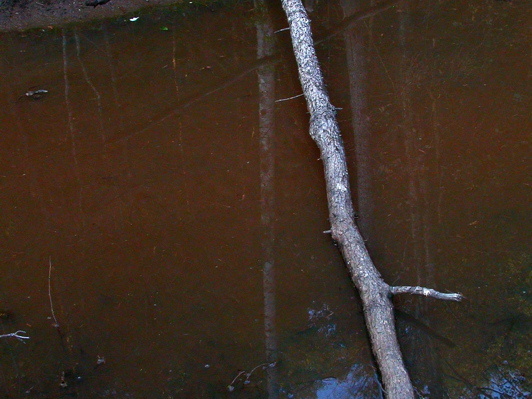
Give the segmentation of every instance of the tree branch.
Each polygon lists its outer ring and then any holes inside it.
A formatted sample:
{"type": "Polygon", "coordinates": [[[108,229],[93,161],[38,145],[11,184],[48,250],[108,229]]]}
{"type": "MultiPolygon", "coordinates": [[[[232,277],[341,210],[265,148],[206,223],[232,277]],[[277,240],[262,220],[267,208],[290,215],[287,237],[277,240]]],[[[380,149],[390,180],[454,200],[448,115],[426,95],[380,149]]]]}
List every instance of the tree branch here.
{"type": "Polygon", "coordinates": [[[443,300],[460,301],[464,298],[462,294],[456,293],[442,293],[433,289],[417,286],[390,286],[390,293],[394,295],[401,294],[408,294],[421,295],[438,299],[443,300]]]}
{"type": "Polygon", "coordinates": [[[12,337],[16,338],[20,340],[26,340],[31,338],[25,334],[27,334],[25,331],[21,330],[17,330],[17,331],[13,333],[5,334],[0,335],[0,338],[5,338],[12,337]]]}
{"type": "Polygon", "coordinates": [[[403,362],[396,334],[391,292],[433,293],[437,291],[425,289],[405,291],[403,287],[391,287],[385,283],[371,260],[355,221],[344,146],[335,116],[335,109],[329,99],[315,52],[308,16],[300,0],[282,0],[282,4],[288,19],[295,58],[297,62],[300,80],[310,114],[310,134],[319,148],[324,167],[331,232],[331,236],[338,244],[354,284],[358,289],[362,301],[367,328],[369,333],[373,351],[381,372],[386,398],[391,399],[414,399],[413,387],[403,362]]]}

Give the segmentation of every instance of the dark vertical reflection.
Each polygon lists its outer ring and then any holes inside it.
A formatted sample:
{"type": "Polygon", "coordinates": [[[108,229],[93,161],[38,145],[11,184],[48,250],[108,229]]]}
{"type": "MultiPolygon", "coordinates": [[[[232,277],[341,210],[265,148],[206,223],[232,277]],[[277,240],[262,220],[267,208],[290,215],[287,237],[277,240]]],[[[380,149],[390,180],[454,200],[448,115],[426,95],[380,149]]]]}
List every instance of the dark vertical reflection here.
{"type": "MultiPolygon", "coordinates": [[[[277,398],[279,394],[278,369],[275,365],[278,360],[278,347],[276,327],[275,268],[275,188],[274,184],[275,170],[275,150],[274,146],[275,118],[275,70],[273,64],[263,66],[258,69],[259,99],[259,132],[260,154],[260,204],[262,236],[261,240],[262,248],[263,273],[264,313],[265,341],[267,362],[272,366],[267,368],[267,389],[269,398],[277,398]]],[[[256,0],[255,3],[258,13],[256,25],[257,33],[257,59],[270,56],[274,53],[274,35],[272,23],[264,0],[256,0]]]]}
{"type": "Polygon", "coordinates": [[[103,38],[105,51],[105,57],[111,81],[111,85],[112,89],[114,106],[114,112],[116,113],[118,121],[118,129],[123,131],[124,125],[123,115],[121,111],[122,106],[122,102],[118,90],[118,84],[117,80],[114,55],[111,47],[108,29],[106,24],[102,24],[101,29],[103,34],[103,38]]]}
{"type": "MultiPolygon", "coordinates": [[[[409,224],[409,238],[407,242],[409,261],[414,266],[416,282],[412,280],[411,284],[431,287],[435,287],[431,242],[431,222],[429,214],[429,197],[427,177],[428,160],[423,149],[430,137],[417,126],[416,115],[413,105],[414,67],[408,44],[410,37],[410,4],[406,1],[401,4],[402,11],[399,15],[399,40],[400,60],[398,90],[398,99],[400,111],[400,128],[404,145],[404,167],[407,186],[407,205],[409,224]]],[[[441,368],[432,339],[423,331],[414,324],[408,324],[405,317],[399,319],[398,325],[404,334],[403,344],[405,360],[410,371],[413,382],[420,395],[436,399],[447,397],[442,380],[441,368]]],[[[420,320],[423,325],[431,325],[428,315],[429,301],[414,298],[414,305],[409,311],[413,313],[413,320],[420,320]]]]}
{"type": "MultiPolygon", "coordinates": [[[[21,396],[23,391],[22,382],[23,375],[16,356],[16,349],[21,343],[14,339],[4,339],[2,343],[3,348],[2,353],[3,362],[0,368],[0,394],[14,396],[16,395],[21,396]]],[[[9,116],[14,121],[13,128],[19,138],[22,149],[23,165],[22,169],[24,174],[28,174],[28,134],[22,129],[20,120],[17,116],[16,103],[16,94],[11,91],[8,83],[9,79],[0,79],[0,91],[10,99],[9,109],[9,116]]],[[[2,279],[0,279],[0,302],[3,309],[0,309],[6,316],[12,315],[12,311],[7,309],[10,303],[9,296],[4,288],[6,272],[2,272],[2,279]]],[[[0,335],[7,334],[15,331],[13,327],[20,327],[6,319],[0,323],[0,335]]],[[[8,61],[8,57],[0,57],[0,66],[1,70],[10,70],[12,66],[8,61]]],[[[10,44],[7,40],[5,41],[0,41],[0,53],[4,54],[10,44]]],[[[28,185],[28,190],[33,197],[37,194],[33,191],[33,181],[29,179],[28,185]]],[[[0,158],[0,162],[5,160],[0,158]]]]}
{"type": "Polygon", "coordinates": [[[85,224],[85,220],[83,210],[83,186],[81,180],[80,168],[77,151],[76,136],[76,131],[74,123],[74,118],[70,96],[69,67],[69,58],[67,48],[67,33],[62,29],[62,48],[63,68],[64,90],[64,98],[67,118],[68,130],[70,138],[73,172],[77,181],[78,187],[77,200],[78,204],[77,204],[79,212],[79,222],[83,227],[85,224]]]}
{"type": "MultiPolygon", "coordinates": [[[[359,23],[356,27],[346,30],[344,34],[349,82],[351,117],[351,122],[354,136],[356,167],[356,189],[358,205],[357,209],[358,217],[357,223],[365,239],[371,242],[371,222],[373,218],[373,204],[371,184],[372,176],[371,167],[371,158],[369,118],[366,112],[367,106],[367,82],[366,43],[359,23]]],[[[348,17],[360,10],[360,1],[342,0],[341,4],[344,18],[348,17]]]]}

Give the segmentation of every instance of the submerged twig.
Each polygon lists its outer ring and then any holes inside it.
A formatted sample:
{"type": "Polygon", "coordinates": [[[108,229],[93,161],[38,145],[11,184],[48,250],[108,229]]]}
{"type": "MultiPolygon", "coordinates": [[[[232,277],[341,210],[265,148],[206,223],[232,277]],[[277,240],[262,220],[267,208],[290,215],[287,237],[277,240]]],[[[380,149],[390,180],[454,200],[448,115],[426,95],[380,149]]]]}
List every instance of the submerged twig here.
{"type": "Polygon", "coordinates": [[[31,100],[35,101],[39,100],[49,93],[49,91],[45,89],[38,89],[32,90],[30,89],[22,95],[17,99],[17,102],[25,98],[31,100]]]}
{"type": "Polygon", "coordinates": [[[96,97],[99,117],[99,121],[101,133],[102,141],[104,144],[106,140],[105,129],[103,122],[103,108],[101,99],[101,95],[96,87],[90,78],[84,63],[81,57],[81,49],[79,36],[75,30],[74,35],[76,47],[76,55],[82,71],[85,80],[90,87],[96,97]]]}
{"type": "Polygon", "coordinates": [[[234,389],[234,385],[233,384],[237,381],[240,376],[246,373],[245,369],[244,371],[239,371],[239,372],[236,376],[231,382],[228,386],[228,389],[231,393],[234,389]]]}
{"type": "Polygon", "coordinates": [[[239,372],[236,376],[227,387],[230,392],[234,391],[235,387],[234,386],[235,382],[242,376],[245,376],[245,381],[244,379],[243,384],[247,385],[251,382],[250,379],[251,376],[257,369],[262,367],[263,370],[274,367],[276,366],[277,362],[273,362],[271,363],[263,363],[256,366],[249,372],[247,372],[244,370],[239,372]]]}
{"type": "Polygon", "coordinates": [[[51,325],[54,326],[52,327],[59,328],[59,324],[56,317],[54,310],[52,297],[51,290],[51,282],[52,264],[51,257],[49,257],[49,264],[48,285],[48,293],[51,311],[52,317],[55,323],[51,325]]]}
{"type": "Polygon", "coordinates": [[[203,92],[193,95],[188,98],[180,100],[172,108],[168,109],[153,117],[145,124],[136,130],[131,132],[124,136],[108,140],[106,145],[113,143],[122,142],[130,139],[140,134],[153,127],[153,125],[161,123],[186,108],[198,102],[202,99],[231,85],[243,77],[263,66],[280,62],[280,57],[272,56],[266,56],[252,64],[247,68],[238,72],[234,75],[219,82],[208,88],[203,92]]]}
{"type": "Polygon", "coordinates": [[[22,330],[17,330],[16,332],[12,333],[4,334],[0,335],[0,338],[4,338],[13,337],[18,339],[22,341],[25,340],[30,339],[30,337],[26,335],[27,334],[26,331],[22,330]],[[22,334],[26,334],[24,335],[20,335],[22,334]]]}

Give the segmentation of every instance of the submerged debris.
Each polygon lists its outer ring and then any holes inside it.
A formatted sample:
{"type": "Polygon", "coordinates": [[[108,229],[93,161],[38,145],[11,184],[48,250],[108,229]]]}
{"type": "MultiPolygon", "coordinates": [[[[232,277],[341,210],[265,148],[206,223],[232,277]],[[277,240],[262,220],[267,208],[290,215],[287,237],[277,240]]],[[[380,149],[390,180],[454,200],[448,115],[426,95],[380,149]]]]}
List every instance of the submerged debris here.
{"type": "Polygon", "coordinates": [[[68,386],[68,384],[66,380],[65,371],[62,371],[61,375],[60,380],[59,386],[62,388],[67,388],[68,386]]]}
{"type": "Polygon", "coordinates": [[[38,89],[34,90],[29,90],[19,97],[19,100],[23,98],[27,98],[27,99],[36,101],[39,100],[49,93],[49,91],[45,89],[38,89]]]}
{"type": "Polygon", "coordinates": [[[242,385],[247,385],[251,383],[250,378],[251,376],[257,369],[262,368],[262,370],[266,370],[268,368],[272,368],[276,366],[277,362],[273,362],[271,363],[263,363],[256,366],[249,372],[243,370],[239,371],[237,375],[227,387],[229,392],[233,392],[235,389],[236,382],[240,380],[244,384],[242,385]],[[245,376],[245,379],[241,378],[245,376]]]}

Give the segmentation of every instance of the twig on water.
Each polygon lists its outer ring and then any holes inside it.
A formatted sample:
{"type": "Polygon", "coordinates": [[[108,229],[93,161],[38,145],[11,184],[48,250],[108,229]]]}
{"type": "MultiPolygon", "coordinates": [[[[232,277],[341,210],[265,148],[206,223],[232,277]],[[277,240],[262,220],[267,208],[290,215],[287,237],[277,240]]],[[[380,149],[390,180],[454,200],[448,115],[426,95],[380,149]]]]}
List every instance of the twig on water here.
{"type": "Polygon", "coordinates": [[[304,94],[302,93],[300,94],[286,98],[278,99],[274,101],[276,102],[281,102],[286,101],[300,97],[304,96],[304,94]]]}
{"type": "Polygon", "coordinates": [[[251,381],[249,380],[251,376],[257,369],[262,367],[263,370],[268,368],[275,367],[277,363],[278,362],[275,362],[271,363],[264,363],[260,364],[253,368],[250,372],[246,372],[245,370],[239,372],[232,382],[228,385],[228,389],[231,393],[235,388],[234,384],[241,376],[245,376],[245,380],[243,382],[245,385],[250,383],[251,381]]]}
{"type": "Polygon", "coordinates": [[[240,371],[230,384],[229,386],[228,384],[228,390],[231,392],[235,389],[233,384],[234,384],[239,377],[244,374],[246,374],[246,373],[245,369],[244,371],[240,371]]]}
{"type": "Polygon", "coordinates": [[[13,333],[5,334],[0,335],[0,338],[4,338],[13,337],[18,339],[22,341],[28,339],[30,339],[30,337],[25,334],[27,334],[26,331],[21,330],[17,330],[17,331],[13,333]],[[20,335],[23,334],[25,335],[20,335]]]}
{"type": "Polygon", "coordinates": [[[443,300],[460,301],[464,298],[462,294],[456,293],[442,293],[432,289],[424,287],[416,286],[391,286],[390,291],[393,295],[402,294],[410,294],[421,295],[438,299],[443,300]]]}
{"type": "Polygon", "coordinates": [[[52,327],[59,328],[59,324],[56,317],[54,310],[52,297],[51,292],[51,279],[52,265],[51,256],[49,259],[49,264],[48,285],[48,292],[52,317],[55,323],[51,325],[54,326],[52,327]]]}

